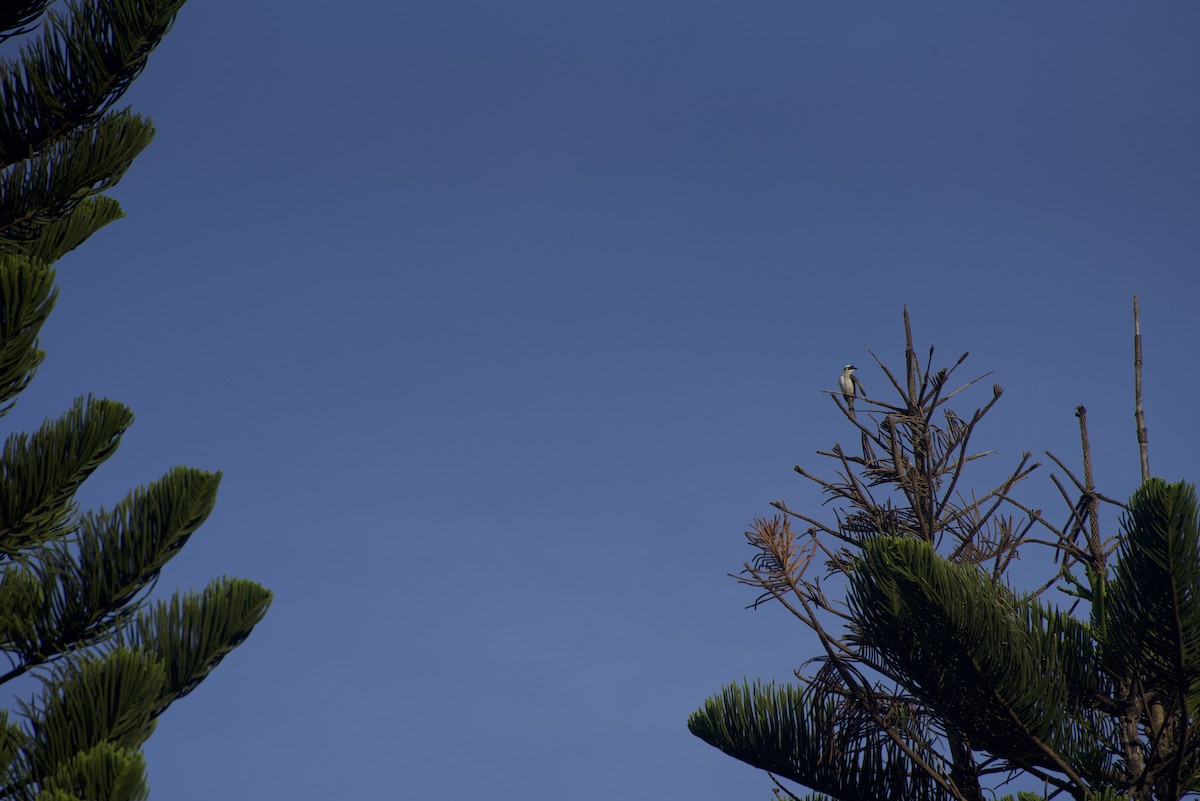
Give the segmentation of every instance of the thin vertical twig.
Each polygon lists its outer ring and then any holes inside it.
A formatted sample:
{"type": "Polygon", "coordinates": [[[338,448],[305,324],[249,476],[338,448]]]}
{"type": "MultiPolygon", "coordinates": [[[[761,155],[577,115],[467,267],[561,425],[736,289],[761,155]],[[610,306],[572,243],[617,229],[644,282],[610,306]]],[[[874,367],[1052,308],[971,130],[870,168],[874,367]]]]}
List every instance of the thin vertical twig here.
{"type": "Polygon", "coordinates": [[[1089,525],[1086,535],[1090,559],[1093,568],[1102,574],[1105,568],[1105,557],[1100,528],[1098,512],[1098,498],[1096,494],[1087,425],[1086,409],[1081,403],[1075,411],[1079,420],[1084,476],[1084,502],[1089,525]]]}
{"type": "Polygon", "coordinates": [[[918,406],[917,385],[917,375],[919,371],[919,365],[913,345],[911,325],[906,305],[903,312],[906,346],[905,352],[907,387],[907,406],[910,411],[918,406]]]}
{"type": "Polygon", "coordinates": [[[1142,347],[1140,329],[1140,314],[1138,298],[1134,294],[1133,301],[1134,331],[1135,406],[1135,413],[1136,429],[1140,455],[1142,482],[1147,481],[1150,477],[1148,461],[1148,434],[1145,421],[1142,398],[1142,347]]]}

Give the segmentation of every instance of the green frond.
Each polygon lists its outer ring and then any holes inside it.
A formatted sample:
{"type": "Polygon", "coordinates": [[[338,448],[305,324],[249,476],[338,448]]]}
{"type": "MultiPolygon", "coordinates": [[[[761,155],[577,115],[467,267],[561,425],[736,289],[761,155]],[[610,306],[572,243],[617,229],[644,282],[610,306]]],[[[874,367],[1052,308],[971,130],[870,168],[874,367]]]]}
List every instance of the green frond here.
{"type": "Polygon", "coordinates": [[[1045,801],[1044,795],[1029,791],[1018,791],[1017,795],[1009,794],[1000,797],[997,801],[1045,801]]]}
{"type": "Polygon", "coordinates": [[[118,182],[135,158],[152,140],[155,131],[147,120],[126,110],[105,116],[93,124],[75,131],[32,157],[19,161],[0,172],[0,237],[19,243],[38,239],[45,225],[68,215],[80,201],[107,190],[118,182]]]}
{"type": "Polygon", "coordinates": [[[162,665],[152,655],[128,649],[115,649],[103,654],[74,658],[64,663],[47,678],[41,696],[30,704],[22,704],[22,712],[27,719],[29,738],[20,761],[27,781],[42,781],[60,775],[79,754],[87,754],[104,742],[123,750],[137,749],[154,730],[153,710],[164,679],[162,665]]]}
{"type": "Polygon", "coordinates": [[[818,696],[796,686],[761,685],[729,685],[692,715],[687,726],[694,735],[739,760],[838,799],[884,799],[901,798],[919,801],[948,798],[934,780],[914,765],[890,737],[876,726],[862,726],[848,721],[837,703],[827,696],[818,696]]]}
{"type": "Polygon", "coordinates": [[[1026,608],[1035,616],[1029,623],[1031,630],[1044,630],[1044,637],[1053,647],[1056,653],[1055,665],[1061,682],[1067,689],[1067,703],[1060,712],[1060,724],[1051,731],[1047,743],[1058,753],[1064,755],[1078,773],[1095,787],[1116,782],[1120,766],[1116,761],[1116,754],[1120,753],[1120,733],[1117,720],[1099,705],[1099,698],[1112,698],[1116,692],[1108,673],[1104,670],[1096,642],[1088,626],[1072,616],[1059,610],[1048,610],[1035,603],[1029,603],[1026,608]]]}
{"type": "Polygon", "coordinates": [[[100,742],[89,751],[79,753],[58,767],[57,771],[41,783],[43,793],[64,793],[80,799],[103,799],[107,801],[143,801],[150,795],[146,780],[146,767],[144,758],[139,751],[119,747],[109,742],[100,742]]]}
{"type": "Polygon", "coordinates": [[[0,247],[15,253],[22,253],[50,265],[81,244],[100,228],[124,216],[119,203],[111,197],[101,195],[85,198],[80,201],[64,215],[39,225],[28,226],[21,241],[0,239],[0,247]]]}
{"type": "Polygon", "coordinates": [[[11,408],[16,396],[27,386],[44,355],[38,347],[38,333],[53,308],[57,293],[54,284],[54,272],[41,264],[19,255],[0,255],[0,416],[11,408]]]}
{"type": "Polygon", "coordinates": [[[1200,753],[1194,748],[1186,751],[1181,769],[1181,787],[1187,792],[1193,794],[1200,793],[1200,753]]]}
{"type": "Polygon", "coordinates": [[[65,12],[50,9],[40,35],[22,47],[18,60],[0,62],[0,165],[8,165],[39,151],[66,132],[91,123],[118,99],[144,67],[149,55],[170,28],[184,0],[77,0],[67,3],[65,12]]]}
{"type": "Polygon", "coordinates": [[[75,509],[72,500],[81,483],[116,450],[121,436],[132,422],[133,416],[126,406],[112,401],[88,397],[77,399],[70,410],[57,420],[47,422],[33,434],[18,433],[9,437],[0,456],[0,553],[15,554],[34,543],[58,539],[68,531],[75,509]]]}
{"type": "Polygon", "coordinates": [[[979,749],[1024,764],[1043,760],[1034,738],[1044,742],[1055,738],[1069,718],[1071,691],[1063,679],[1057,635],[1044,627],[1040,610],[1019,603],[1011,591],[986,579],[975,566],[953,564],[936,553],[930,544],[911,538],[881,537],[867,542],[852,574],[849,601],[862,642],[875,650],[894,673],[907,678],[910,690],[967,734],[979,749]]]}
{"type": "Polygon", "coordinates": [[[43,791],[33,797],[33,801],[87,801],[72,794],[58,789],[43,791]]]}
{"type": "Polygon", "coordinates": [[[220,474],[177,467],[158,481],[133,491],[112,510],[82,514],[73,544],[52,543],[28,561],[46,588],[46,599],[34,621],[35,637],[17,649],[25,660],[38,663],[70,647],[95,643],[105,639],[136,610],[136,596],[152,582],[163,567],[207,517],[215,502],[220,474]]]}
{"type": "MultiPolygon", "coordinates": [[[[1047,796],[1042,793],[1023,790],[1017,792],[1015,796],[1011,793],[1001,797],[996,801],[1047,801],[1047,796]]],[[[1085,796],[1086,801],[1123,801],[1127,797],[1122,794],[1116,794],[1109,790],[1089,793],[1085,796]]],[[[1050,798],[1058,797],[1061,793],[1051,794],[1050,798]]]]}
{"type": "Polygon", "coordinates": [[[79,564],[85,577],[92,583],[106,584],[113,587],[127,586],[131,595],[149,582],[206,519],[214,506],[221,475],[217,473],[177,466],[157,481],[133,491],[110,511],[89,512],[81,516],[79,530],[79,564]]]}
{"type": "Polygon", "coordinates": [[[1150,479],[1135,492],[1122,522],[1124,537],[1119,547],[1115,575],[1108,589],[1109,618],[1104,646],[1105,660],[1116,675],[1125,678],[1140,677],[1146,687],[1159,690],[1169,702],[1185,696],[1192,716],[1200,709],[1200,511],[1194,486],[1183,482],[1170,484],[1160,479],[1150,479]]]}
{"type": "Polygon", "coordinates": [[[21,651],[27,649],[29,643],[37,642],[37,626],[35,621],[45,601],[42,579],[22,564],[7,565],[0,579],[0,649],[21,651]]]}
{"type": "Polygon", "coordinates": [[[0,5],[0,44],[10,38],[24,34],[31,30],[34,22],[45,10],[52,0],[13,0],[0,5]]]}
{"type": "Polygon", "coordinates": [[[1069,699],[1068,708],[1075,709],[1095,704],[1095,699],[1112,691],[1111,683],[1103,671],[1095,640],[1088,625],[1071,615],[1060,610],[1047,608],[1035,601],[1025,601],[1020,605],[1021,617],[1028,620],[1027,628],[1032,631],[1039,631],[1041,638],[1057,646],[1055,663],[1063,676],[1069,699]]]}
{"type": "Polygon", "coordinates": [[[1088,793],[1085,797],[1084,801],[1130,801],[1130,796],[1125,793],[1120,792],[1110,787],[1107,787],[1088,793]]]}
{"type": "Polygon", "coordinates": [[[27,739],[26,735],[20,726],[9,721],[9,709],[0,709],[0,766],[9,767],[27,739]]]}
{"type": "Polygon", "coordinates": [[[156,656],[164,666],[166,678],[162,696],[154,714],[159,714],[173,701],[189,693],[238,645],[249,635],[256,624],[262,620],[271,602],[272,594],[256,583],[242,579],[222,578],[210,583],[202,593],[175,594],[169,602],[158,602],[151,608],[141,612],[131,626],[121,633],[118,643],[145,650],[156,656]]]}

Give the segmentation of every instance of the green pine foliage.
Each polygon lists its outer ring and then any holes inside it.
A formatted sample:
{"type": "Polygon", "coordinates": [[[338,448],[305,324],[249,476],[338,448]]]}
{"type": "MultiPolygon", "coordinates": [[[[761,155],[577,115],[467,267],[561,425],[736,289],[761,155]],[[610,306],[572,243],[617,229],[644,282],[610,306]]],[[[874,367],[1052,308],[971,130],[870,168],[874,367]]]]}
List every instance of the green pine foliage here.
{"type": "MultiPolygon", "coordinates": [[[[0,712],[0,798],[64,801],[147,798],[146,767],[140,748],[170,704],[193,691],[266,614],[271,593],[252,581],[222,576],[200,592],[178,592],[168,601],[147,599],[162,570],[210,515],[221,475],[179,466],[103,510],[81,511],[74,497],[85,479],[115,451],[134,417],[120,402],[86,396],[33,432],[10,432],[0,453],[0,645],[9,669],[0,668],[0,684],[31,675],[42,689],[0,712]]],[[[37,337],[56,300],[54,262],[123,214],[118,203],[103,193],[116,184],[154,134],[149,120],[113,105],[145,67],[150,54],[172,26],[183,0],[24,0],[0,5],[0,96],[0,417],[15,404],[43,359],[37,337]]]]}
{"type": "Polygon", "coordinates": [[[771,774],[796,781],[830,798],[902,798],[914,801],[937,801],[943,797],[932,778],[908,769],[902,748],[881,730],[867,727],[867,721],[829,695],[803,686],[741,683],[725,687],[719,695],[709,699],[688,723],[693,733],[731,755],[771,774]],[[849,756],[840,749],[849,736],[858,743],[851,770],[846,769],[849,756]]]}
{"type": "MultiPolygon", "coordinates": [[[[825,649],[796,685],[735,683],[708,699],[687,723],[693,735],[774,777],[777,797],[854,801],[894,799],[1037,801],[1051,797],[1096,801],[1172,801],[1200,792],[1200,504],[1193,484],[1148,478],[1123,507],[1119,530],[1103,540],[1095,508],[1101,496],[1086,482],[1061,529],[1046,522],[1041,544],[1063,594],[1014,589],[1006,575],[1018,547],[1031,556],[1039,540],[1029,534],[1046,516],[1032,510],[1024,522],[994,512],[1024,474],[1022,466],[998,493],[981,494],[987,503],[955,508],[947,487],[961,489],[961,467],[967,463],[966,436],[982,414],[964,418],[942,409],[949,371],[920,370],[908,334],[908,381],[893,381],[901,402],[859,400],[855,427],[870,434],[859,457],[834,447],[839,477],[818,483],[851,506],[830,526],[776,503],[787,517],[758,522],[747,536],[762,552],[746,569],[743,581],[782,603],[815,632],[825,649]],[[1043,788],[1000,795],[1015,776],[1043,788]],[[881,424],[871,431],[861,425],[873,402],[881,424]],[[826,571],[821,578],[806,577],[817,559],[824,556],[826,571]],[[828,597],[835,578],[843,580],[844,599],[828,597]],[[808,531],[795,535],[786,520],[809,522],[808,531]],[[807,789],[804,797],[784,788],[783,779],[807,789]],[[948,422],[944,429],[934,426],[935,414],[948,422]],[[919,518],[920,526],[893,523],[919,518]]],[[[1087,462],[1086,411],[1079,407],[1087,462]]]]}

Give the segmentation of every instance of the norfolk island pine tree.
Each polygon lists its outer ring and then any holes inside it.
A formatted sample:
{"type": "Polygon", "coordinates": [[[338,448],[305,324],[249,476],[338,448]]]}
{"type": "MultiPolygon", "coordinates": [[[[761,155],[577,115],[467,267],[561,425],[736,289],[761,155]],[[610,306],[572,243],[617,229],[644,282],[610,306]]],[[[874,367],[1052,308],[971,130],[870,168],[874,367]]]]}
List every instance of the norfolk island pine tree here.
{"type": "MultiPolygon", "coordinates": [[[[114,452],[133,418],[130,410],[115,401],[87,396],[31,433],[11,432],[0,456],[0,649],[8,659],[0,683],[33,676],[38,691],[0,714],[0,797],[18,799],[137,799],[148,797],[141,747],[170,703],[192,691],[251,631],[270,605],[271,592],[248,580],[219,577],[200,592],[176,593],[168,602],[146,599],[161,570],[210,514],[221,475],[180,466],[105,509],[81,512],[74,498],[82,482],[114,452]]],[[[0,2],[0,182],[0,415],[10,410],[42,361],[37,334],[56,301],[54,262],[122,214],[119,204],[106,194],[154,135],[149,120],[115,105],[174,22],[182,0],[84,0],[51,6],[49,0],[0,2]]]]}
{"type": "Polygon", "coordinates": [[[861,453],[835,448],[821,454],[835,461],[836,475],[825,480],[797,466],[840,506],[832,524],[774,503],[782,515],[756,521],[746,536],[759,553],[739,578],[760,591],[759,602],[778,601],[816,632],[823,648],[796,685],[730,684],[689,719],[690,731],[732,756],[771,773],[777,796],[849,799],[979,799],[999,796],[1006,778],[1034,779],[1042,792],[1020,791],[1022,801],[1042,797],[1176,799],[1196,792],[1200,779],[1196,707],[1200,704],[1200,515],[1193,486],[1150,478],[1141,401],[1141,342],[1135,298],[1135,409],[1143,482],[1126,505],[1098,493],[1093,482],[1085,407],[1077,407],[1083,451],[1082,478],[1047,453],[1074,486],[1053,478],[1068,508],[1060,525],[1016,499],[1013,489],[1035,469],[1027,453],[1015,470],[989,492],[960,492],[965,466],[986,454],[970,454],[967,441],[1003,391],[996,385],[988,402],[968,418],[950,412],[947,402],[960,392],[949,381],[966,357],[939,371],[919,363],[905,312],[906,368],[900,379],[879,362],[899,399],[859,401],[857,417],[837,395],[834,400],[861,435],[861,453]],[[1048,582],[1020,591],[1008,584],[1008,570],[1020,547],[1052,549],[1048,582]],[[1122,507],[1120,530],[1105,538],[1097,513],[1101,503],[1122,507]],[[1068,610],[1046,599],[1052,587],[1065,591],[1068,610]],[[832,585],[844,589],[844,600],[833,596],[832,585]],[[809,527],[794,533],[793,519],[809,527]]]}

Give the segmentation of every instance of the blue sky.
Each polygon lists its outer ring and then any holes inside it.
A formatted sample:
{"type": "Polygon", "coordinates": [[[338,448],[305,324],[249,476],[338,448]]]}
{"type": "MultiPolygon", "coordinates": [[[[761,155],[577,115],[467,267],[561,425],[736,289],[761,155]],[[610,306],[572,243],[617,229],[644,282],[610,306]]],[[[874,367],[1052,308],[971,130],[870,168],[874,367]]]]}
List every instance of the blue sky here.
{"type": "MultiPolygon", "coordinates": [[[[1200,230],[1200,6],[1189,3],[842,4],[810,2],[364,2],[348,6],[191,3],[126,99],[156,122],[159,136],[115,191],[129,216],[59,263],[61,300],[42,338],[49,357],[7,423],[27,430],[87,392],[127,402],[139,418],[119,451],[84,488],[88,503],[108,503],[178,463],[225,472],[217,512],[162,575],[162,594],[227,573],[257,579],[277,594],[270,616],[198,691],[171,709],[147,747],[155,798],[324,798],[363,795],[386,798],[767,798],[769,781],[689,735],[686,716],[727,681],[783,677],[814,653],[812,641],[777,610],[745,611],[754,594],[726,577],[751,556],[740,532],[776,498],[816,512],[821,499],[790,470],[848,433],[827,395],[843,363],[855,361],[869,390],[884,386],[866,348],[899,367],[906,304],[919,342],[948,362],[970,350],[964,378],[993,370],[1007,393],[978,439],[1002,468],[1046,448],[1077,464],[1076,404],[1087,404],[1100,488],[1123,499],[1138,481],[1131,375],[1131,295],[1142,299],[1152,472],[1197,480],[1189,418],[1198,390],[1194,361],[1200,230]]],[[[1051,509],[1046,474],[1026,496],[1051,509]]]]}

